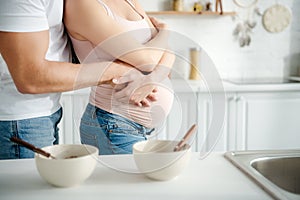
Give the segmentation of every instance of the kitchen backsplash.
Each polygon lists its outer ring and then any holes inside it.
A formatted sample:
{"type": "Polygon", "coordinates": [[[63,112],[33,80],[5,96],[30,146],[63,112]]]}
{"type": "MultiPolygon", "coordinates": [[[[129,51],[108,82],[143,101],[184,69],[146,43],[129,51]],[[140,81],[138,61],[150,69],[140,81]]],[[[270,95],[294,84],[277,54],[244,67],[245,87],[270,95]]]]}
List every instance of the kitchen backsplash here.
{"type": "MultiPolygon", "coordinates": [[[[277,3],[287,6],[292,12],[292,22],[285,30],[279,33],[271,33],[266,31],[262,24],[262,17],[258,16],[254,19],[258,23],[251,34],[251,42],[249,46],[244,47],[240,47],[238,41],[236,41],[233,35],[233,31],[237,25],[237,21],[234,21],[232,16],[206,16],[184,15],[154,15],[158,18],[167,23],[170,29],[189,38],[193,41],[201,46],[212,60],[219,72],[222,78],[242,78],[265,77],[282,77],[286,75],[294,75],[298,74],[298,68],[300,68],[300,0],[259,0],[257,6],[262,14],[267,9],[277,3]]],[[[171,10],[171,0],[139,0],[146,11],[152,11],[171,10]]],[[[238,13],[241,18],[246,15],[247,11],[236,6],[232,0],[223,0],[223,11],[234,11],[238,13]]],[[[191,11],[193,4],[196,0],[184,0],[186,11],[191,11]]],[[[188,50],[185,44],[180,44],[180,40],[178,40],[177,48],[184,47],[184,49],[177,50],[182,52],[186,57],[188,50]]]]}

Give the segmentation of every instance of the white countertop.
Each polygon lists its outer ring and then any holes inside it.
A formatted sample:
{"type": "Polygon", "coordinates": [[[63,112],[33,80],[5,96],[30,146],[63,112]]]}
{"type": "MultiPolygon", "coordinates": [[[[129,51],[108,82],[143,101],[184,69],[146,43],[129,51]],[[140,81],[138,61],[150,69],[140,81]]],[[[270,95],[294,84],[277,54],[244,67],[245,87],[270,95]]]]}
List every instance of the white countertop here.
{"type": "Polygon", "coordinates": [[[172,80],[173,85],[175,92],[195,91],[207,93],[208,91],[211,92],[216,92],[220,91],[229,92],[276,92],[300,91],[300,82],[290,83],[283,83],[255,84],[256,83],[250,84],[237,84],[226,81],[221,81],[217,80],[215,81],[211,81],[211,85],[203,81],[183,80],[172,80]]]}
{"type": "Polygon", "coordinates": [[[162,199],[183,200],[195,199],[196,200],[242,200],[271,200],[272,198],[228,161],[223,157],[223,153],[213,153],[203,160],[199,159],[198,153],[194,153],[190,164],[180,176],[172,180],[164,182],[153,181],[140,174],[126,173],[106,167],[102,164],[124,169],[127,171],[135,170],[135,167],[132,155],[100,156],[100,160],[104,163],[98,163],[94,172],[89,179],[85,181],[82,185],[70,188],[59,188],[53,187],[42,180],[37,171],[33,159],[11,160],[4,160],[0,161],[0,199],[3,200],[48,200],[68,199],[77,200],[100,199],[107,200],[111,199],[122,200],[141,200],[145,199],[158,200],[162,199]]]}
{"type": "Polygon", "coordinates": [[[273,84],[275,83],[269,84],[239,84],[235,84],[224,81],[223,84],[224,87],[226,92],[281,92],[296,91],[300,92],[300,82],[298,83],[281,83],[273,84]]]}

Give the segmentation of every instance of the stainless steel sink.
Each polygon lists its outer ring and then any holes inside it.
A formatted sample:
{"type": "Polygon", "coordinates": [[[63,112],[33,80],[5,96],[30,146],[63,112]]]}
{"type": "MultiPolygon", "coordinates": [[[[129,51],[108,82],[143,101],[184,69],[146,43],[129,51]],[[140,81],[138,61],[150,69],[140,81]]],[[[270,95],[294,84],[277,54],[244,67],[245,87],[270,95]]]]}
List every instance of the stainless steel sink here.
{"type": "Polygon", "coordinates": [[[271,150],[261,151],[234,151],[225,153],[224,156],[238,168],[259,185],[263,189],[271,195],[274,199],[283,200],[281,199],[296,200],[300,200],[300,149],[298,150],[285,150],[275,151],[271,150]]]}

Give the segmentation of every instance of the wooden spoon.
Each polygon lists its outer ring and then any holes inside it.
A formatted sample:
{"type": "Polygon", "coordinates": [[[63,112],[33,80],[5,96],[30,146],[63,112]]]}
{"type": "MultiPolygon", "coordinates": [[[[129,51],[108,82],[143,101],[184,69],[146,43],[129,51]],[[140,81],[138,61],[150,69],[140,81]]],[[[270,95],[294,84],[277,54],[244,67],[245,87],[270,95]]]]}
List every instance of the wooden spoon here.
{"type": "Polygon", "coordinates": [[[195,124],[191,126],[191,127],[180,141],[175,147],[173,151],[176,152],[176,151],[180,151],[184,146],[189,138],[195,133],[197,129],[197,125],[195,124]]]}
{"type": "Polygon", "coordinates": [[[16,137],[11,137],[10,139],[11,141],[21,145],[27,148],[28,149],[32,150],[32,151],[47,157],[49,158],[49,157],[53,159],[57,159],[49,153],[39,148],[35,147],[35,146],[16,137]]]}

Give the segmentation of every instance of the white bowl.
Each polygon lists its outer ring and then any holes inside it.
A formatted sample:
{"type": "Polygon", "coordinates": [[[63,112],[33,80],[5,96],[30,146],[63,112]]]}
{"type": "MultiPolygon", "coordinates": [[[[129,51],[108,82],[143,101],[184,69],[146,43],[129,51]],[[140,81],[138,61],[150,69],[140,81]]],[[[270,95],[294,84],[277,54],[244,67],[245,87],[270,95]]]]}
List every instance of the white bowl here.
{"type": "Polygon", "coordinates": [[[170,180],[178,176],[183,170],[190,161],[191,153],[191,149],[189,145],[183,150],[176,152],[173,151],[174,148],[179,141],[161,140],[149,140],[147,141],[142,141],[134,144],[133,149],[133,153],[135,162],[140,172],[147,176],[149,178],[156,180],[163,181],[170,180]]]}
{"type": "Polygon", "coordinates": [[[98,148],[89,145],[73,144],[67,144],[63,145],[57,145],[41,148],[48,152],[52,155],[56,157],[57,159],[48,158],[39,154],[35,154],[35,161],[37,169],[41,177],[49,183],[55,186],[60,187],[69,187],[73,186],[78,185],[87,179],[91,175],[95,168],[97,161],[98,152],[98,148]]]}

